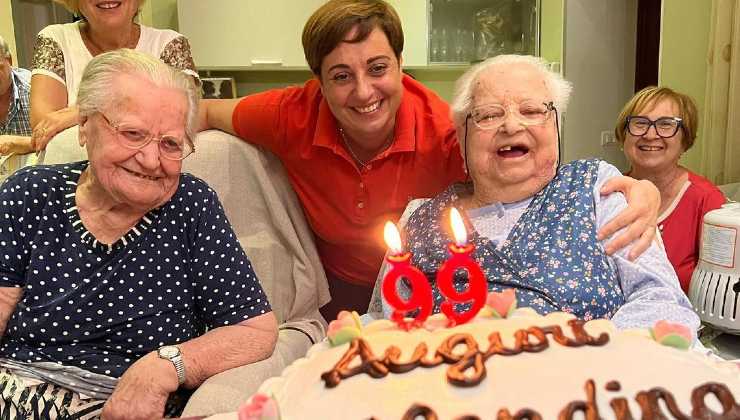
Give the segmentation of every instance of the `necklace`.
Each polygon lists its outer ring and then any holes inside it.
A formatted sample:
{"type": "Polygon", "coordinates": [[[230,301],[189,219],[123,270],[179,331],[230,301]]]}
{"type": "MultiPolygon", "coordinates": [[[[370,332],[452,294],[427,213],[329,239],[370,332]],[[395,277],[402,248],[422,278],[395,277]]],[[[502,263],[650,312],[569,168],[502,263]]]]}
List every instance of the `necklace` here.
{"type": "MultiPolygon", "coordinates": [[[[338,130],[345,146],[345,147],[351,156],[357,163],[361,168],[365,168],[368,164],[374,157],[366,161],[359,158],[354,151],[349,142],[345,134],[344,130],[340,127],[338,130]]],[[[393,131],[386,141],[382,146],[376,155],[376,156],[384,151],[392,144],[394,136],[394,132],[393,131]]]]}

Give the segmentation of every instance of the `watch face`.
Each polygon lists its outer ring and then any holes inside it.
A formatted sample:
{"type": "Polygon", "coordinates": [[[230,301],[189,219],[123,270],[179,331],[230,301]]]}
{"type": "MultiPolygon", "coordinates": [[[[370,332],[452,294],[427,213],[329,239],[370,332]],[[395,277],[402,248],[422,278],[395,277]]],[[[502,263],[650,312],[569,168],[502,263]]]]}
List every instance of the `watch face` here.
{"type": "Polygon", "coordinates": [[[159,349],[159,353],[160,357],[161,357],[169,359],[175,357],[180,353],[178,348],[175,346],[165,346],[159,349]]]}

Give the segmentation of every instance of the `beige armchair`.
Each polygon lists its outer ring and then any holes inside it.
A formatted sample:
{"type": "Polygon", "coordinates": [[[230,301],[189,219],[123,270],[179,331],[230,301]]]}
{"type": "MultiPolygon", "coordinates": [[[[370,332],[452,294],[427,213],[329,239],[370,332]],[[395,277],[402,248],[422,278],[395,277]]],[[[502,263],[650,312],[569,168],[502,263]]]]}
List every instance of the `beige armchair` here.
{"type": "Polygon", "coordinates": [[[217,192],[239,240],[251,261],[271,304],[280,325],[279,339],[272,357],[260,362],[226,371],[207,380],[191,397],[182,416],[203,415],[236,410],[258,387],[265,379],[277,375],[294,360],[303,356],[312,344],[324,338],[326,324],[317,309],[329,301],[327,281],[313,242],[313,235],[305,220],[302,210],[283,168],[277,158],[235,137],[219,131],[211,130],[199,134],[195,141],[196,153],[184,161],[183,172],[188,172],[203,179],[217,192]]]}
{"type": "MultiPolygon", "coordinates": [[[[183,172],[188,172],[204,180],[216,191],[241,244],[251,261],[271,304],[279,323],[279,338],[273,355],[266,360],[233,369],[211,377],[196,390],[186,406],[183,416],[207,415],[222,412],[234,411],[269,377],[278,375],[294,360],[305,355],[312,343],[322,340],[325,334],[325,322],[317,309],[329,301],[327,281],[313,242],[313,236],[282,166],[276,157],[224,132],[211,130],[199,134],[195,140],[196,152],[183,162],[183,172]]],[[[62,163],[86,158],[84,151],[76,142],[76,131],[63,132],[51,143],[44,157],[44,163],[62,163]]]]}

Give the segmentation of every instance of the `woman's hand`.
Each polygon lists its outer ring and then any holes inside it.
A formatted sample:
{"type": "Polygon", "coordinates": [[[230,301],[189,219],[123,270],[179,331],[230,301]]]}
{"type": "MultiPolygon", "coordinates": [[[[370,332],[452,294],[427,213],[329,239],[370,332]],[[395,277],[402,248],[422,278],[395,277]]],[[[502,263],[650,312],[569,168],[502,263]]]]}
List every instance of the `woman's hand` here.
{"type": "Polygon", "coordinates": [[[31,143],[31,137],[26,136],[6,135],[2,135],[0,138],[0,155],[16,154],[16,155],[32,153],[34,150],[31,143]]]}
{"type": "Polygon", "coordinates": [[[119,419],[138,420],[161,419],[164,415],[165,405],[170,393],[178,390],[178,380],[176,371],[173,364],[169,361],[159,357],[155,351],[146,355],[134,363],[124,374],[120,379],[112,395],[105,403],[101,416],[102,420],[115,420],[119,419]]]}
{"type": "Polygon", "coordinates": [[[49,113],[34,126],[33,133],[31,139],[31,144],[34,150],[38,152],[44,150],[53,137],[63,130],[78,124],[78,119],[79,113],[76,105],[64,108],[49,113]]]}
{"type": "Polygon", "coordinates": [[[606,246],[606,252],[610,255],[628,245],[632,244],[628,259],[633,260],[647,250],[656,234],[656,224],[660,202],[660,194],[656,186],[647,180],[636,180],[629,177],[623,176],[607,181],[601,191],[601,195],[605,195],[618,191],[623,192],[626,198],[628,207],[600,229],[598,233],[598,239],[603,240],[621,229],[626,228],[622,233],[611,240],[606,246]]]}

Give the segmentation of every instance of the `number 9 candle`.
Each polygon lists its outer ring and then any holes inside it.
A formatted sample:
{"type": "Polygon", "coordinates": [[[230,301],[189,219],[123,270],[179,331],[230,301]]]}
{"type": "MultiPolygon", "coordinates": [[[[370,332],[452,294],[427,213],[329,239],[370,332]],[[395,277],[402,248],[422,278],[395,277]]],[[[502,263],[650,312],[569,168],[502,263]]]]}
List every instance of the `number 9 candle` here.
{"type": "Polygon", "coordinates": [[[484,274],[479,266],[471,256],[475,248],[474,244],[467,244],[466,228],[457,209],[452,208],[450,214],[453,233],[455,237],[455,242],[451,242],[448,246],[451,256],[440,268],[437,275],[437,286],[446,299],[440,306],[441,311],[448,317],[450,326],[466,323],[474,317],[485,304],[487,293],[487,285],[484,274]],[[467,271],[468,289],[462,292],[455,291],[454,282],[455,273],[461,269],[467,271]],[[455,304],[467,303],[471,302],[471,306],[467,311],[455,312],[455,304]]]}
{"type": "Polygon", "coordinates": [[[390,250],[387,260],[391,265],[391,269],[385,276],[382,283],[382,291],[384,299],[394,309],[390,317],[401,329],[408,330],[413,327],[420,327],[431,313],[433,304],[431,287],[423,273],[410,264],[411,252],[403,252],[400,235],[395,225],[391,222],[386,222],[384,233],[385,241],[390,250]],[[396,286],[399,279],[405,279],[411,287],[411,293],[409,299],[405,300],[398,295],[396,286]],[[408,313],[417,309],[419,311],[412,321],[407,321],[405,318],[408,313]]]}

